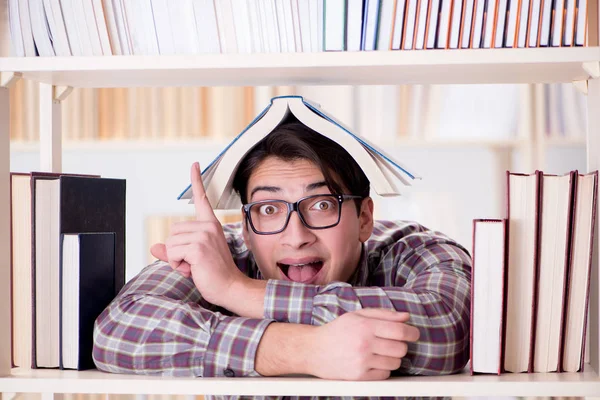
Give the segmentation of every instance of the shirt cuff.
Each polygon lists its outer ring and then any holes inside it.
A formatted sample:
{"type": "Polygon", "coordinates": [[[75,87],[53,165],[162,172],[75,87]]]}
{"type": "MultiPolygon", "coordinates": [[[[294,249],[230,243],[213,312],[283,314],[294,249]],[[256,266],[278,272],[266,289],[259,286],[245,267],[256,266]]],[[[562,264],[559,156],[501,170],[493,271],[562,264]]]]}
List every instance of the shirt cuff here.
{"type": "Polygon", "coordinates": [[[255,369],[255,360],[257,349],[264,332],[272,320],[260,319],[253,319],[238,317],[224,317],[218,324],[212,335],[205,354],[203,377],[234,377],[261,376],[255,369]]]}
{"type": "Polygon", "coordinates": [[[314,297],[318,294],[319,286],[279,280],[268,280],[266,288],[264,303],[264,317],[270,319],[280,322],[298,323],[308,325],[312,324],[313,304],[314,297]]]}

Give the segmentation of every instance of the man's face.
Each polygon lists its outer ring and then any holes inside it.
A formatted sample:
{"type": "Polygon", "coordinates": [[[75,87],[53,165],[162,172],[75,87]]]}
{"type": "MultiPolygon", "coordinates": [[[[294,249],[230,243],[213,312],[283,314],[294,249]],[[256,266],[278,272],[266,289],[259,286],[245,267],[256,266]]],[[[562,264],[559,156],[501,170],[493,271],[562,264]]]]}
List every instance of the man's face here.
{"type": "MultiPolygon", "coordinates": [[[[373,224],[373,203],[371,197],[363,200],[359,215],[354,200],[346,200],[342,205],[340,223],[332,228],[317,230],[309,229],[303,225],[297,212],[292,212],[287,227],[281,233],[266,235],[255,234],[248,224],[244,223],[244,238],[247,246],[252,252],[260,270],[265,279],[289,280],[306,283],[322,285],[334,281],[347,281],[355,270],[359,262],[361,251],[361,243],[368,239],[372,232],[373,224]]],[[[306,160],[284,161],[275,157],[267,157],[251,174],[248,184],[248,202],[263,200],[284,200],[292,203],[303,197],[318,194],[329,194],[322,172],[316,165],[306,160]]]]}

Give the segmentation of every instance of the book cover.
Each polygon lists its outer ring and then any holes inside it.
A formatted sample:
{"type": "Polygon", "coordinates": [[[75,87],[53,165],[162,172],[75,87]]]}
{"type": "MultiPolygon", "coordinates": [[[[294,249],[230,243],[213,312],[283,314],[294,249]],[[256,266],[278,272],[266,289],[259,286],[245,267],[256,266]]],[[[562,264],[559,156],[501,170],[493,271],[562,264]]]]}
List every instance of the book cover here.
{"type": "Polygon", "coordinates": [[[115,286],[115,247],[116,241],[114,232],[100,233],[77,233],[61,235],[60,290],[60,305],[59,309],[60,317],[60,368],[82,370],[96,368],[92,357],[93,343],[93,332],[95,320],[114,298],[115,286]]]}

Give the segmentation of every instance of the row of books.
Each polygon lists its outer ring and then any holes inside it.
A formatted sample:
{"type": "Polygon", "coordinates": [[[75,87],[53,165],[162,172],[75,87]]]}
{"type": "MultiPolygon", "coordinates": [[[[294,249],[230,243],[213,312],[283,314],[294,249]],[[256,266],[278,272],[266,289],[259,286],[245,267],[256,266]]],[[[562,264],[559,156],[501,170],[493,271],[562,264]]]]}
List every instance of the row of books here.
{"type": "Polygon", "coordinates": [[[92,357],[93,327],[96,318],[123,287],[125,279],[125,180],[104,178],[99,176],[33,172],[29,173],[11,173],[11,282],[12,366],[24,368],[59,368],[82,369],[94,368],[92,357]]]}
{"type": "Polygon", "coordinates": [[[496,220],[477,219],[473,223],[473,258],[471,330],[471,373],[534,372],[575,372],[583,370],[591,268],[592,263],[598,182],[598,170],[584,175],[576,171],[558,176],[537,171],[530,175],[507,172],[507,218],[496,220]]]}
{"type": "Polygon", "coordinates": [[[256,53],[389,50],[481,48],[564,46],[585,46],[587,22],[586,0],[529,0],[519,1],[497,0],[329,0],[182,0],[175,2],[160,0],[9,0],[9,21],[13,54],[17,56],[85,56],[223,53],[256,53]]]}

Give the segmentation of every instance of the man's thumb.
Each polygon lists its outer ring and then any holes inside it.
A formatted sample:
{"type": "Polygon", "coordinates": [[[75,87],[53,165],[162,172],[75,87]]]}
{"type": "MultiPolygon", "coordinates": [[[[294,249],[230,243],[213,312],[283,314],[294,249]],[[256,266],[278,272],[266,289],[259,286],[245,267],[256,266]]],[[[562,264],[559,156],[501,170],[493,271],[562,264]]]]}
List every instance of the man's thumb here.
{"type": "Polygon", "coordinates": [[[162,261],[166,262],[168,261],[167,256],[166,247],[164,244],[160,243],[155,243],[157,244],[152,245],[150,249],[151,254],[156,258],[162,261]]]}
{"type": "Polygon", "coordinates": [[[368,318],[378,319],[397,322],[407,322],[411,316],[408,312],[401,312],[393,310],[388,309],[376,308],[365,308],[360,310],[354,311],[358,314],[368,318]]]}

